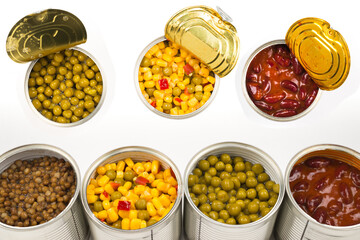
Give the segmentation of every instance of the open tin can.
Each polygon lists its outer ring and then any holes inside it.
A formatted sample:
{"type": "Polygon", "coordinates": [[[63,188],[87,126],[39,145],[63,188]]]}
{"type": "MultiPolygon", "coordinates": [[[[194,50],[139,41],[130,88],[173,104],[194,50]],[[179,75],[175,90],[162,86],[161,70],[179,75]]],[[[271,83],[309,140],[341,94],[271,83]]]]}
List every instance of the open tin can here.
{"type": "Polygon", "coordinates": [[[30,65],[25,77],[25,95],[31,109],[40,117],[48,122],[57,126],[75,126],[83,123],[93,117],[100,108],[103,103],[105,96],[105,86],[103,79],[103,73],[98,62],[91,54],[75,46],[86,42],[87,38],[86,29],[80,20],[74,15],[66,11],[55,9],[49,9],[38,13],[27,15],[16,23],[9,33],[6,44],[6,49],[8,54],[11,59],[18,63],[23,63],[31,61],[30,65]]]}
{"type": "Polygon", "coordinates": [[[165,37],[160,37],[148,45],[141,53],[136,63],[134,76],[136,88],[139,96],[147,107],[158,115],[173,119],[181,119],[191,117],[204,110],[211,102],[214,98],[219,87],[219,78],[227,75],[235,66],[239,56],[239,41],[235,27],[228,22],[232,19],[218,7],[218,12],[206,6],[196,6],[183,9],[170,18],[165,28],[165,37]],[[157,53],[157,45],[169,41],[171,45],[186,51],[187,56],[191,55],[195,57],[195,63],[187,62],[185,55],[178,53],[171,58],[166,54],[157,53]],[[157,70],[158,64],[156,59],[160,59],[164,68],[170,68],[170,73],[160,77],[158,76],[158,70],[154,71],[154,65],[157,70]],[[143,64],[143,60],[148,57],[153,57],[148,61],[153,61],[154,64],[143,64]],[[199,84],[192,80],[195,76],[203,78],[199,84]],[[164,91],[163,94],[154,94],[159,96],[153,96],[153,91],[160,91],[164,91]],[[181,88],[179,94],[175,94],[174,88],[181,88]],[[208,88],[210,83],[212,86],[210,91],[204,90],[208,88]],[[201,65],[205,69],[206,73],[203,74],[201,65]],[[208,75],[215,79],[207,80],[208,75]],[[200,92],[201,96],[194,94],[200,92]],[[165,85],[160,84],[165,81],[165,85]],[[150,91],[147,89],[156,89],[150,91]]]}
{"type": "Polygon", "coordinates": [[[327,144],[322,144],[309,147],[296,154],[290,161],[285,172],[285,183],[286,195],[276,223],[275,237],[282,240],[289,239],[328,240],[342,239],[347,240],[359,239],[360,230],[360,224],[348,226],[334,226],[320,223],[305,212],[297,203],[294,198],[290,188],[289,179],[291,172],[294,166],[303,162],[312,157],[325,157],[346,163],[360,170],[360,154],[353,150],[343,146],[327,144]]]}
{"type": "Polygon", "coordinates": [[[99,157],[89,168],[85,174],[81,194],[82,204],[85,210],[90,227],[91,235],[94,240],[102,239],[106,238],[111,239],[146,239],[150,240],[163,239],[180,239],[182,228],[182,203],[183,187],[180,173],[175,164],[165,155],[155,150],[144,147],[125,147],[113,150],[99,157]],[[87,186],[89,185],[91,178],[95,177],[97,168],[106,164],[113,163],[126,159],[130,158],[135,162],[141,162],[158,160],[163,170],[165,169],[171,168],[175,175],[178,183],[178,187],[177,196],[174,204],[170,211],[158,222],[150,226],[141,229],[133,230],[128,230],[118,229],[105,224],[98,219],[91,210],[87,201],[87,186]]]}
{"type": "Polygon", "coordinates": [[[247,101],[256,112],[269,119],[279,121],[288,121],[298,119],[312,110],[320,98],[320,90],[333,90],[339,87],[346,79],[348,75],[350,67],[350,54],[346,42],[340,33],[330,28],[330,24],[321,19],[315,18],[305,18],[299,20],[292,25],[287,32],[285,40],[278,40],[269,42],[263,45],[254,51],[246,62],[241,80],[242,84],[243,92],[247,101]]]}
{"type": "Polygon", "coordinates": [[[84,240],[89,238],[89,229],[84,215],[79,196],[80,192],[80,186],[81,178],[79,169],[74,159],[69,154],[58,148],[53,146],[42,144],[29,144],[13,149],[5,153],[0,156],[0,173],[2,172],[18,160],[30,160],[44,156],[55,157],[59,159],[63,159],[71,164],[76,176],[76,190],[72,198],[64,210],[54,218],[44,223],[35,226],[19,227],[11,226],[0,222],[1,239],[20,239],[37,240],[60,239],[73,239],[84,240]]]}
{"type": "Polygon", "coordinates": [[[185,237],[192,240],[195,239],[213,240],[224,239],[239,239],[239,235],[244,239],[250,240],[261,239],[270,239],[272,234],[277,215],[283,199],[285,190],[283,183],[283,179],[281,171],[278,165],[271,157],[261,150],[250,145],[234,142],[222,142],[206,147],[199,152],[191,159],[186,168],[184,176],[185,199],[184,206],[184,225],[185,237]],[[200,160],[205,159],[211,155],[219,156],[223,153],[228,153],[231,157],[238,156],[254,164],[258,163],[262,165],[266,172],[274,182],[279,183],[280,187],[278,198],[275,205],[267,215],[253,222],[240,225],[234,225],[222,223],[214,220],[202,213],[198,207],[193,202],[188,189],[188,178],[200,160]]]}

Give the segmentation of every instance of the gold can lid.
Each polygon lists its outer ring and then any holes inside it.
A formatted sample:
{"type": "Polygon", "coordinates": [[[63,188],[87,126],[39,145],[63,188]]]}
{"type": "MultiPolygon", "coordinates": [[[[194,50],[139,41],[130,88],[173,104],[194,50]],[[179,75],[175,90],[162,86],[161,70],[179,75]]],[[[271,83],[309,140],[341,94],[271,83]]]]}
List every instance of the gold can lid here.
{"type": "Polygon", "coordinates": [[[347,78],[350,68],[350,55],[348,47],[344,39],[340,33],[330,27],[330,24],[324,20],[317,18],[305,18],[297,21],[290,27],[286,35],[285,42],[304,68],[319,87],[324,90],[333,90],[339,87],[347,78]]]}
{"type": "Polygon", "coordinates": [[[7,38],[6,45],[6,50],[10,58],[14,61],[19,63],[31,61],[36,59],[65,49],[86,42],[87,37],[86,30],[81,21],[74,15],[66,11],[55,9],[49,9],[41,12],[28,15],[17,22],[11,30],[7,38]]]}
{"type": "Polygon", "coordinates": [[[212,70],[216,74],[220,77],[226,76],[235,66],[239,56],[240,41],[234,26],[226,20],[231,19],[227,17],[223,18],[218,12],[211,8],[204,6],[195,6],[183,9],[170,18],[165,27],[165,37],[169,40],[176,43],[190,52],[198,58],[212,70]]]}

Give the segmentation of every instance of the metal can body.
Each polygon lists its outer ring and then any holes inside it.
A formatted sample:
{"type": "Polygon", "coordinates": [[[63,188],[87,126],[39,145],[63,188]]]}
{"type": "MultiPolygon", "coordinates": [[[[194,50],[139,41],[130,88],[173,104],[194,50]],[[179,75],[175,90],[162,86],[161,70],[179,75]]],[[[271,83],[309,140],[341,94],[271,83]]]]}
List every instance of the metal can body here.
{"type": "Polygon", "coordinates": [[[209,146],[196,154],[188,164],[184,176],[185,199],[184,210],[184,227],[186,237],[191,240],[196,239],[212,240],[225,239],[234,240],[240,237],[244,239],[251,240],[270,239],[276,219],[277,214],[284,195],[284,186],[281,171],[276,162],[268,155],[259,149],[249,145],[235,142],[224,142],[209,146]],[[231,156],[241,156],[247,161],[254,163],[258,163],[262,164],[266,172],[272,180],[280,184],[280,190],[277,202],[271,211],[264,217],[254,222],[242,225],[232,225],[220,223],[209,218],[200,211],[192,201],[188,190],[187,179],[198,162],[210,155],[219,155],[225,152],[231,156]]]}
{"type": "Polygon", "coordinates": [[[277,221],[275,234],[280,240],[291,239],[330,240],[340,239],[348,240],[359,239],[360,231],[360,224],[349,226],[340,227],[338,226],[332,226],[319,223],[302,210],[296,202],[292,195],[289,183],[290,172],[295,164],[299,163],[312,156],[321,156],[331,158],[348,163],[348,164],[359,167],[360,154],[346,147],[335,145],[327,145],[316,145],[303,150],[293,157],[293,158],[289,163],[285,172],[285,183],[286,195],[277,221]]]}
{"type": "Polygon", "coordinates": [[[124,147],[108,152],[100,157],[90,166],[85,175],[82,187],[81,198],[90,227],[93,240],[108,239],[134,239],[163,240],[178,239],[180,238],[182,229],[181,221],[182,217],[182,198],[183,190],[180,173],[175,164],[165,155],[153,149],[142,147],[124,147]],[[96,169],[98,166],[119,161],[130,157],[134,162],[141,161],[149,161],[158,160],[160,163],[163,169],[171,167],[175,175],[178,182],[178,195],[174,205],[167,215],[165,217],[155,224],[145,228],[136,230],[128,230],[116,229],[101,222],[92,212],[87,202],[86,195],[86,190],[91,178],[95,177],[96,169]]]}
{"type": "Polygon", "coordinates": [[[30,97],[28,89],[29,87],[28,85],[31,72],[34,66],[38,61],[39,59],[32,62],[31,63],[29,67],[25,76],[25,82],[24,86],[25,94],[26,99],[30,107],[37,116],[49,123],[54,125],[64,127],[68,127],[77,126],[84,123],[92,118],[100,109],[104,101],[106,93],[106,78],[98,61],[88,52],[78,47],[72,47],[71,50],[76,50],[83,53],[93,60],[98,67],[103,79],[102,82],[103,88],[100,100],[98,104],[92,112],[86,117],[76,122],[68,123],[59,123],[46,118],[46,117],[41,114],[33,105],[30,97]]]}
{"type": "Polygon", "coordinates": [[[173,115],[161,112],[154,108],[153,106],[149,104],[143,95],[140,88],[138,76],[139,74],[139,70],[141,62],[147,52],[155,45],[159,43],[168,40],[164,37],[159,37],[148,45],[141,53],[138,58],[135,66],[134,73],[135,86],[139,97],[145,105],[147,107],[152,111],[160,116],[172,119],[183,119],[191,117],[196,115],[204,110],[208,107],[215,97],[216,94],[219,88],[220,79],[219,76],[215,75],[215,80],[214,89],[210,97],[203,106],[202,106],[198,109],[190,113],[185,114],[181,115],[173,115]]]}
{"type": "Polygon", "coordinates": [[[49,145],[39,144],[31,144],[22,146],[9,151],[0,156],[0,172],[1,172],[8,168],[11,164],[17,160],[24,160],[33,159],[38,157],[49,156],[61,158],[69,162],[72,166],[76,175],[76,181],[77,183],[76,190],[73,197],[67,206],[59,215],[47,222],[39,225],[27,227],[18,227],[10,226],[0,222],[0,227],[1,233],[0,238],[6,240],[26,239],[29,240],[46,240],[50,239],[59,240],[69,239],[80,240],[84,240],[89,238],[89,234],[88,225],[83,214],[79,196],[80,190],[80,184],[81,178],[79,169],[74,159],[69,154],[58,148],[49,145]]]}
{"type": "Polygon", "coordinates": [[[256,55],[266,48],[272,46],[281,44],[285,44],[285,40],[275,40],[266,43],[261,46],[254,51],[250,56],[247,61],[243,70],[242,79],[241,78],[242,84],[242,89],[245,97],[247,101],[254,110],[259,114],[269,119],[277,121],[289,121],[301,118],[302,117],[311,111],[319,100],[321,93],[320,88],[314,100],[308,108],[296,115],[288,117],[275,117],[264,112],[256,106],[250,97],[247,90],[246,83],[246,78],[248,69],[250,65],[250,64],[256,55]]]}

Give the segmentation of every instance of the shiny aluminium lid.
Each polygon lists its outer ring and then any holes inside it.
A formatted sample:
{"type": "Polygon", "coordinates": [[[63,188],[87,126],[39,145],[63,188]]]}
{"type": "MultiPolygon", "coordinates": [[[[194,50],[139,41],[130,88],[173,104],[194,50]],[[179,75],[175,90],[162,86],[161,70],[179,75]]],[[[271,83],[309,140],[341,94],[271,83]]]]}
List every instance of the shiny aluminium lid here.
{"type": "Polygon", "coordinates": [[[216,74],[220,77],[226,76],[235,66],[239,56],[240,41],[235,28],[232,24],[228,22],[231,18],[226,15],[220,8],[218,12],[211,8],[204,6],[195,6],[183,9],[170,18],[165,27],[165,37],[169,40],[181,46],[186,49],[198,58],[212,70],[216,74]]]}
{"type": "Polygon", "coordinates": [[[305,18],[297,21],[290,27],[286,35],[285,41],[289,48],[299,61],[300,63],[320,88],[324,90],[333,90],[339,87],[347,78],[350,68],[350,55],[348,47],[344,39],[339,32],[330,28],[330,23],[318,18],[305,18]]]}
{"type": "Polygon", "coordinates": [[[11,30],[7,38],[6,45],[6,51],[11,59],[19,63],[31,61],[49,54],[63,50],[85,42],[87,37],[86,30],[81,21],[74,15],[66,11],[54,9],[49,9],[41,12],[28,15],[23,18],[16,23],[11,30]]]}

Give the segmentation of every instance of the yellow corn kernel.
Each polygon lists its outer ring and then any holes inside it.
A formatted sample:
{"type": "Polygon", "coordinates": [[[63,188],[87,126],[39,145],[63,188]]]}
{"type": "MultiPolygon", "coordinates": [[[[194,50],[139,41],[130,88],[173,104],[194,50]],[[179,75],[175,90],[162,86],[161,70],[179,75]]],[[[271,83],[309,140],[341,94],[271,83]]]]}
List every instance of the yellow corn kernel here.
{"type": "Polygon", "coordinates": [[[190,83],[190,79],[188,77],[184,79],[183,82],[185,85],[191,84],[190,83]]]}
{"type": "Polygon", "coordinates": [[[112,202],[112,207],[115,207],[117,209],[120,199],[117,199],[112,202]]]}
{"type": "Polygon", "coordinates": [[[178,69],[177,73],[179,78],[183,77],[185,73],[185,72],[184,68],[179,66],[178,69]]]}
{"type": "Polygon", "coordinates": [[[156,102],[156,106],[160,106],[161,107],[162,106],[164,101],[162,100],[164,99],[157,99],[156,102]]]}
{"type": "Polygon", "coordinates": [[[152,58],[152,54],[151,56],[150,52],[148,52],[145,54],[145,58],[146,57],[150,59],[152,58]]]}
{"type": "Polygon", "coordinates": [[[107,211],[105,210],[101,210],[103,211],[98,212],[98,218],[101,219],[106,219],[108,215],[107,216],[107,211]]]}
{"type": "Polygon", "coordinates": [[[124,219],[127,218],[129,218],[129,212],[131,211],[123,210],[119,210],[118,213],[119,216],[124,219]]]}
{"type": "Polygon", "coordinates": [[[175,63],[178,63],[184,61],[184,58],[182,57],[175,57],[174,60],[175,63]]]}
{"type": "Polygon", "coordinates": [[[209,69],[202,67],[199,72],[199,75],[205,78],[209,75],[209,69]]]}
{"type": "Polygon", "coordinates": [[[131,158],[127,158],[124,160],[128,167],[130,167],[132,170],[132,168],[134,165],[134,163],[131,158]]]}
{"type": "Polygon", "coordinates": [[[111,166],[111,170],[112,170],[116,171],[117,166],[116,163],[111,163],[110,166],[111,166]]]}
{"type": "Polygon", "coordinates": [[[94,189],[95,194],[99,194],[98,195],[104,192],[104,187],[98,187],[94,189]]]}
{"type": "Polygon", "coordinates": [[[181,107],[181,110],[186,111],[188,110],[188,106],[187,102],[184,102],[184,101],[180,103],[181,107]]]}
{"type": "Polygon", "coordinates": [[[130,224],[130,230],[133,230],[140,229],[141,223],[141,219],[131,219],[130,224]]]}
{"type": "Polygon", "coordinates": [[[125,162],[123,161],[119,161],[117,164],[116,170],[119,171],[123,171],[125,167],[125,162]]]}
{"type": "Polygon", "coordinates": [[[155,180],[155,175],[152,173],[151,172],[147,178],[148,179],[150,184],[155,180]]]}
{"type": "Polygon", "coordinates": [[[97,173],[100,175],[104,175],[106,172],[106,170],[104,166],[101,166],[97,168],[97,173]]]}
{"type": "Polygon", "coordinates": [[[136,194],[135,194],[133,190],[129,190],[131,191],[128,191],[127,195],[125,195],[128,200],[133,202],[134,204],[139,198],[140,197],[136,194]]]}
{"type": "Polygon", "coordinates": [[[168,195],[163,194],[158,198],[161,203],[165,208],[170,207],[168,206],[172,203],[171,202],[168,195]]]}
{"type": "Polygon", "coordinates": [[[108,193],[105,197],[104,193],[102,193],[100,194],[100,198],[102,201],[109,200],[110,200],[110,196],[108,193]]]}
{"type": "Polygon", "coordinates": [[[144,91],[145,89],[144,83],[142,82],[140,82],[139,85],[141,91],[144,91]]]}
{"type": "Polygon", "coordinates": [[[107,212],[108,218],[110,222],[114,222],[118,220],[119,216],[118,216],[116,208],[112,207],[112,208],[107,209],[107,212]]]}
{"type": "Polygon", "coordinates": [[[145,190],[141,195],[141,198],[143,198],[147,201],[150,201],[152,198],[152,196],[149,190],[145,190]]]}
{"type": "Polygon", "coordinates": [[[104,189],[108,194],[112,194],[114,191],[113,187],[109,184],[111,183],[106,184],[104,187],[104,189]]]}
{"type": "Polygon", "coordinates": [[[157,186],[157,189],[160,191],[167,193],[171,186],[171,185],[170,183],[160,182],[159,183],[157,186]]]}
{"type": "Polygon", "coordinates": [[[162,174],[165,172],[161,171],[159,172],[155,175],[156,180],[157,179],[164,179],[164,175],[162,174]]]}
{"type": "Polygon", "coordinates": [[[147,202],[147,211],[148,211],[150,216],[154,216],[157,215],[157,212],[154,206],[151,202],[147,202]]]}
{"type": "Polygon", "coordinates": [[[128,193],[128,188],[127,190],[124,186],[120,186],[118,189],[119,192],[124,196],[126,196],[128,193]]]}
{"type": "Polygon", "coordinates": [[[140,73],[144,73],[147,72],[152,70],[148,67],[140,67],[139,71],[140,73]]]}
{"type": "Polygon", "coordinates": [[[168,194],[172,196],[173,196],[177,194],[176,188],[174,187],[170,187],[168,191],[168,194]]]}
{"type": "Polygon", "coordinates": [[[144,81],[143,77],[140,73],[138,76],[138,81],[140,82],[144,81]]]}
{"type": "Polygon", "coordinates": [[[126,166],[125,171],[125,172],[128,171],[132,170],[132,168],[128,166],[126,166]]]}
{"type": "Polygon", "coordinates": [[[182,93],[180,96],[180,98],[181,100],[186,102],[187,101],[189,100],[189,95],[182,93]]]}
{"type": "Polygon", "coordinates": [[[190,63],[188,62],[192,59],[192,55],[190,54],[188,54],[185,59],[185,62],[190,63]]]}
{"type": "Polygon", "coordinates": [[[165,47],[165,43],[163,42],[161,42],[157,44],[159,47],[159,49],[164,49],[165,47]]]}
{"type": "Polygon", "coordinates": [[[152,188],[151,191],[151,196],[154,197],[158,197],[160,194],[159,190],[155,188],[152,188]]]}
{"type": "Polygon", "coordinates": [[[150,71],[146,72],[145,72],[143,76],[144,80],[147,81],[152,80],[152,72],[150,71]]]}
{"type": "Polygon", "coordinates": [[[151,88],[155,87],[155,81],[146,81],[144,84],[145,88],[151,88]]]}
{"type": "Polygon", "coordinates": [[[165,61],[161,59],[159,59],[156,61],[156,65],[159,65],[161,67],[167,67],[168,65],[169,64],[165,61]]]}
{"type": "Polygon", "coordinates": [[[188,54],[188,52],[184,49],[180,49],[180,55],[182,58],[186,58],[188,54]]]}
{"type": "Polygon", "coordinates": [[[185,86],[184,82],[178,82],[177,85],[181,90],[184,90],[186,86],[185,86]]]}
{"type": "Polygon", "coordinates": [[[93,189],[89,189],[86,191],[87,195],[95,195],[95,191],[93,189]]]}
{"type": "Polygon", "coordinates": [[[150,172],[151,170],[151,162],[146,162],[143,164],[146,172],[150,172]]]}
{"type": "Polygon", "coordinates": [[[126,188],[125,189],[129,190],[131,188],[132,184],[132,182],[128,181],[124,183],[126,184],[122,185],[126,188]]]}
{"type": "Polygon", "coordinates": [[[154,74],[152,79],[153,79],[154,82],[156,82],[160,80],[161,78],[162,80],[162,78],[161,74],[154,74]]]}
{"type": "Polygon", "coordinates": [[[158,208],[157,212],[159,216],[164,216],[165,212],[166,212],[166,208],[163,207],[159,209],[158,208]]]}
{"type": "Polygon", "coordinates": [[[152,55],[154,54],[159,50],[159,46],[158,45],[154,45],[153,48],[152,46],[148,52],[149,53],[152,55]]]}
{"type": "Polygon", "coordinates": [[[104,186],[109,182],[110,178],[108,176],[104,175],[103,176],[102,175],[98,181],[98,185],[100,186],[104,186]]]}
{"type": "Polygon", "coordinates": [[[203,100],[205,100],[206,101],[210,98],[211,94],[210,92],[204,92],[203,96],[203,100]]]}
{"type": "Polygon", "coordinates": [[[108,200],[104,200],[102,203],[103,208],[106,210],[108,210],[111,206],[110,201],[108,200]]]}
{"type": "Polygon", "coordinates": [[[195,88],[195,92],[202,92],[203,90],[203,89],[202,85],[196,85],[195,88]]]}
{"type": "Polygon", "coordinates": [[[204,92],[209,92],[213,91],[214,88],[213,88],[212,84],[207,84],[209,85],[204,86],[204,92]]]}
{"type": "Polygon", "coordinates": [[[153,174],[157,174],[159,172],[160,168],[160,162],[158,160],[154,160],[153,162],[152,160],[151,167],[151,171],[153,174]]]}
{"type": "Polygon", "coordinates": [[[151,66],[156,65],[156,63],[158,59],[159,58],[152,58],[150,59],[151,63],[150,65],[153,65],[151,66]]]}
{"type": "Polygon", "coordinates": [[[163,182],[163,179],[155,179],[151,184],[151,186],[155,188],[156,186],[157,188],[157,184],[158,186],[159,182],[163,182]]]}
{"type": "Polygon", "coordinates": [[[194,97],[192,98],[188,101],[189,108],[190,107],[194,107],[198,102],[198,100],[194,97]]]}
{"type": "Polygon", "coordinates": [[[95,188],[95,185],[91,184],[90,183],[87,187],[87,191],[92,190],[96,189],[95,188]]]}
{"type": "Polygon", "coordinates": [[[163,112],[163,108],[160,106],[156,106],[155,110],[156,108],[158,111],[163,112]]]}
{"type": "Polygon", "coordinates": [[[87,195],[87,201],[90,205],[91,204],[97,201],[98,200],[98,196],[96,195],[87,195]]]}
{"type": "Polygon", "coordinates": [[[169,55],[165,53],[165,54],[162,55],[162,59],[168,62],[174,61],[173,60],[172,56],[169,55]]]}
{"type": "Polygon", "coordinates": [[[138,175],[145,171],[145,169],[142,163],[138,162],[139,163],[135,163],[133,168],[134,172],[138,174],[138,175]]]}
{"type": "Polygon", "coordinates": [[[105,167],[106,171],[113,169],[111,168],[111,164],[106,164],[105,167]]]}
{"type": "Polygon", "coordinates": [[[146,187],[143,185],[138,185],[134,187],[134,192],[135,194],[140,195],[144,192],[146,187]]]}
{"type": "Polygon", "coordinates": [[[97,180],[93,179],[91,179],[90,182],[90,184],[95,186],[96,188],[98,185],[97,180]]]}
{"type": "Polygon", "coordinates": [[[129,213],[129,219],[136,219],[137,217],[138,211],[136,210],[130,210],[129,213]]]}
{"type": "Polygon", "coordinates": [[[130,219],[128,218],[123,218],[121,224],[122,229],[125,230],[130,230],[130,219]]]}
{"type": "MultiPolygon", "coordinates": [[[[138,175],[145,178],[148,178],[149,174],[148,172],[144,170],[143,172],[138,175]]],[[[145,170],[145,167],[143,164],[144,168],[145,170]]]]}
{"type": "Polygon", "coordinates": [[[116,171],[116,175],[117,173],[116,178],[123,178],[124,174],[124,172],[122,171],[116,171]]]}
{"type": "Polygon", "coordinates": [[[212,84],[215,84],[215,78],[211,76],[207,76],[206,79],[206,80],[212,84]]]}
{"type": "Polygon", "coordinates": [[[193,58],[191,59],[189,59],[188,64],[193,67],[194,66],[200,63],[199,62],[199,61],[193,58]]]}
{"type": "Polygon", "coordinates": [[[91,212],[96,216],[94,217],[98,218],[98,213],[96,212],[91,212]]]}
{"type": "Polygon", "coordinates": [[[173,115],[178,115],[179,113],[178,109],[176,108],[171,108],[170,110],[170,114],[173,115]]]}
{"type": "Polygon", "coordinates": [[[170,96],[165,96],[164,99],[165,102],[170,103],[172,102],[172,97],[170,96]]]}
{"type": "Polygon", "coordinates": [[[195,64],[193,67],[195,73],[199,73],[200,69],[201,69],[199,65],[200,64],[195,64]]]}
{"type": "Polygon", "coordinates": [[[162,207],[163,209],[163,206],[159,200],[158,197],[154,197],[151,202],[152,202],[152,203],[157,210],[161,209],[162,207]]]}
{"type": "Polygon", "coordinates": [[[175,203],[177,196],[175,193],[174,195],[170,195],[170,199],[173,203],[174,201],[175,203]]]}
{"type": "Polygon", "coordinates": [[[170,75],[170,79],[173,80],[174,80],[179,78],[177,74],[175,73],[174,73],[170,75]]]}
{"type": "Polygon", "coordinates": [[[147,224],[145,220],[141,220],[140,228],[143,229],[141,228],[146,228],[147,226],[147,224]]]}
{"type": "Polygon", "coordinates": [[[185,113],[181,108],[178,112],[179,116],[180,115],[186,114],[185,113]]]}
{"type": "Polygon", "coordinates": [[[203,106],[206,102],[207,101],[201,100],[200,102],[200,106],[203,106]]]}
{"type": "Polygon", "coordinates": [[[155,55],[157,58],[161,59],[162,57],[162,51],[160,50],[156,52],[155,55]]]}
{"type": "Polygon", "coordinates": [[[165,95],[164,93],[158,90],[155,90],[153,93],[153,94],[156,100],[157,99],[163,99],[165,95]]]}

